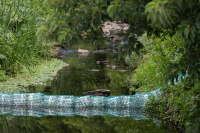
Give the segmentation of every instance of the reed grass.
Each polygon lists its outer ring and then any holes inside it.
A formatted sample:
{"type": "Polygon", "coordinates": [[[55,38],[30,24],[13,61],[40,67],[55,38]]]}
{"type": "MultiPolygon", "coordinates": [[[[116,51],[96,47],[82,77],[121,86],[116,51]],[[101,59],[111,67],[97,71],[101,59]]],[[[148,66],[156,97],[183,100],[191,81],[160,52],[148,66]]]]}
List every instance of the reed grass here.
{"type": "MultiPolygon", "coordinates": [[[[39,40],[36,34],[38,29],[43,23],[47,14],[43,5],[43,0],[0,0],[0,66],[0,70],[6,71],[5,75],[15,75],[19,71],[21,71],[24,66],[29,69],[29,66],[39,64],[40,60],[48,58],[51,52],[50,50],[51,44],[46,44],[39,40]]],[[[0,77],[1,80],[1,74],[0,77]]]]}

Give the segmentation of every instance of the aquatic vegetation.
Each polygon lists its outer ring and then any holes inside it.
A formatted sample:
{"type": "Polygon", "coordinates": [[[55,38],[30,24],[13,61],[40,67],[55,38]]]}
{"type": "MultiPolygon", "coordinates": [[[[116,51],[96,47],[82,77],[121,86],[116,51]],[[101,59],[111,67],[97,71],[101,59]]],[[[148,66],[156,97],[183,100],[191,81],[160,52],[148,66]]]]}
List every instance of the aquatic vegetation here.
{"type": "Polygon", "coordinates": [[[39,65],[34,66],[30,66],[28,70],[25,66],[24,69],[19,73],[17,73],[15,77],[12,77],[8,78],[8,80],[4,82],[0,82],[0,88],[1,92],[11,93],[18,92],[27,92],[28,90],[27,91],[28,86],[35,86],[44,85],[48,80],[52,80],[56,74],[58,70],[64,67],[65,66],[67,66],[67,64],[62,61],[56,59],[53,59],[49,60],[41,60],[41,64],[39,65]]]}

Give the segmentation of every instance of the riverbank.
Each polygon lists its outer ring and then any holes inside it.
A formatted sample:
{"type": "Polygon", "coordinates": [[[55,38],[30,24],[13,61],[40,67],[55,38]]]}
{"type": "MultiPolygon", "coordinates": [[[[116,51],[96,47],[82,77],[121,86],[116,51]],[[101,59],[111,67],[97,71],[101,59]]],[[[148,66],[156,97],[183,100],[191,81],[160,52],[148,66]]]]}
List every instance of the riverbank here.
{"type": "Polygon", "coordinates": [[[41,63],[38,65],[33,66],[29,66],[29,68],[25,67],[24,66],[23,70],[19,72],[21,73],[17,73],[15,77],[10,77],[4,82],[0,82],[0,91],[3,92],[9,93],[22,92],[29,92],[28,87],[29,86],[34,86],[41,85],[45,84],[48,80],[52,80],[56,74],[58,70],[59,70],[65,66],[69,65],[60,60],[56,59],[50,59],[48,60],[41,60],[41,63]]]}
{"type": "MultiPolygon", "coordinates": [[[[147,103],[145,107],[147,111],[152,113],[152,116],[156,116],[158,118],[162,121],[161,127],[169,127],[172,131],[179,132],[183,132],[194,131],[193,129],[197,128],[196,132],[199,132],[199,120],[199,107],[198,109],[200,93],[199,92],[200,84],[196,78],[192,79],[193,84],[189,84],[187,80],[183,79],[178,84],[173,84],[173,83],[181,80],[177,77],[176,80],[168,78],[170,77],[169,75],[174,71],[169,71],[169,63],[179,62],[183,55],[183,54],[176,51],[180,49],[180,45],[185,45],[186,42],[179,35],[175,35],[172,37],[166,36],[166,40],[164,42],[159,38],[152,36],[148,37],[145,33],[141,38],[140,42],[144,45],[144,49],[141,50],[141,54],[139,55],[132,53],[132,55],[126,57],[126,63],[131,66],[136,68],[132,75],[127,80],[130,87],[130,91],[133,91],[139,93],[143,93],[150,92],[158,87],[159,87],[162,92],[161,96],[157,100],[155,97],[151,97],[151,100],[147,103]],[[170,81],[168,79],[173,82],[171,82],[167,85],[163,85],[170,81]]],[[[180,71],[185,76],[186,71],[180,71]]]]}

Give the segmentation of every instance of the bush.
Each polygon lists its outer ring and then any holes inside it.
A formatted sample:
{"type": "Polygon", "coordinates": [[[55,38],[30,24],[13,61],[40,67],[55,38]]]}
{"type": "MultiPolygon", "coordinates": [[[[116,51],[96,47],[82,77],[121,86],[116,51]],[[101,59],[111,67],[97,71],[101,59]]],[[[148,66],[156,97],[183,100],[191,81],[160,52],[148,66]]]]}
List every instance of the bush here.
{"type": "Polygon", "coordinates": [[[162,88],[163,93],[160,98],[156,101],[153,97],[150,102],[146,104],[147,109],[160,115],[160,117],[164,118],[164,121],[170,121],[175,130],[182,130],[186,128],[186,129],[191,130],[191,127],[194,127],[196,124],[196,127],[200,126],[199,122],[195,120],[200,118],[199,115],[200,111],[199,107],[200,101],[199,103],[200,95],[200,82],[196,83],[196,85],[188,90],[187,85],[184,80],[181,83],[174,85],[167,86],[162,88]],[[193,126],[192,123],[196,123],[193,126]]]}
{"type": "Polygon", "coordinates": [[[133,52],[132,55],[128,56],[129,55],[126,56],[125,61],[127,65],[133,68],[137,68],[137,66],[138,66],[140,59],[141,61],[140,56],[133,52]]]}
{"type": "MultiPolygon", "coordinates": [[[[140,57],[141,61],[139,61],[138,67],[135,71],[131,79],[128,80],[130,80],[132,85],[135,86],[139,86],[141,87],[135,91],[140,92],[149,92],[157,88],[157,87],[166,83],[166,78],[168,74],[168,64],[176,62],[179,62],[183,55],[184,48],[182,47],[185,43],[185,42],[179,35],[175,35],[172,37],[159,38],[153,37],[154,36],[148,38],[145,34],[140,38],[140,39],[144,46],[144,49],[141,51],[145,51],[147,53],[140,57]]],[[[132,86],[131,90],[135,90],[137,88],[133,87],[132,86]]]]}
{"type": "MultiPolygon", "coordinates": [[[[147,52],[143,57],[135,72],[130,80],[131,84],[140,86],[141,87],[135,91],[140,92],[149,92],[159,87],[161,88],[162,94],[157,101],[153,96],[150,102],[146,104],[147,110],[155,113],[160,115],[159,117],[163,118],[164,122],[169,122],[172,126],[175,131],[180,132],[184,132],[186,127],[187,131],[194,131],[199,132],[199,115],[200,111],[199,107],[200,103],[199,101],[200,97],[200,83],[197,78],[189,81],[185,79],[178,84],[165,85],[167,75],[174,72],[168,70],[168,65],[171,63],[179,63],[184,55],[185,48],[184,47],[186,43],[180,36],[176,35],[172,37],[168,37],[168,36],[162,39],[153,37],[151,37],[148,39],[143,36],[144,45],[147,52]],[[191,124],[195,124],[195,130],[193,130],[194,126],[191,124]],[[148,42],[148,44],[145,43],[148,42]]],[[[132,90],[135,90],[137,88],[132,87],[132,90]]]]}

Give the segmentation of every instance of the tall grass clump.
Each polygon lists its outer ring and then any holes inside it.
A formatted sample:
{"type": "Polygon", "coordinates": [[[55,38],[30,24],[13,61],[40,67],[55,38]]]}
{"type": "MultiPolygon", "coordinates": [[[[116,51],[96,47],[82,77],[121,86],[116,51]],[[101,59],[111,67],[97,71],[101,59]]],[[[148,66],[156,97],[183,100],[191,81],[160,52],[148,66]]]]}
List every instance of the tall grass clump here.
{"type": "Polygon", "coordinates": [[[38,40],[36,33],[38,29],[43,23],[47,14],[42,0],[0,0],[0,80],[4,80],[6,75],[10,75],[8,76],[14,75],[25,67],[29,68],[30,65],[35,65],[39,63],[43,59],[47,58],[50,52],[50,45],[42,42],[38,40]]]}

